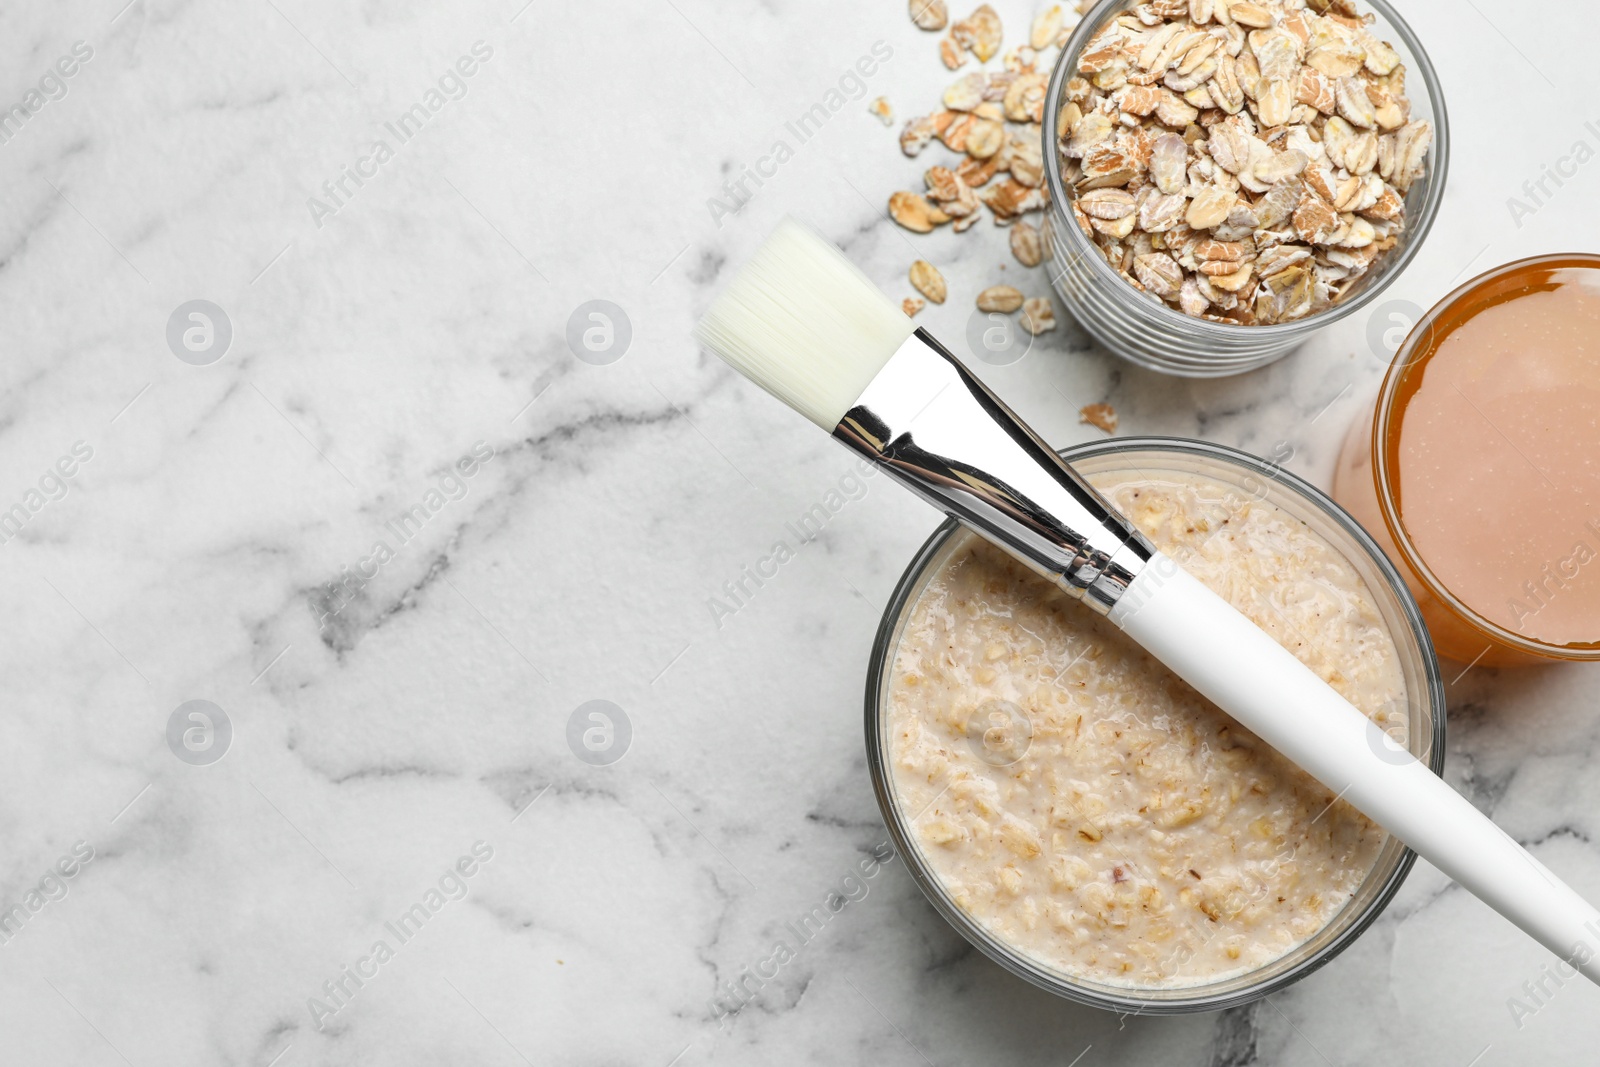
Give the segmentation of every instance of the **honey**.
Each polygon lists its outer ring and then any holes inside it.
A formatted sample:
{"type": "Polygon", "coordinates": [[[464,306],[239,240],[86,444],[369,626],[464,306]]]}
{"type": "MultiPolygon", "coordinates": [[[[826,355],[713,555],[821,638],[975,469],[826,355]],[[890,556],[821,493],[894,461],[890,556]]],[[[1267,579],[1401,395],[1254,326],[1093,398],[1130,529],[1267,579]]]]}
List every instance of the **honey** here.
{"type": "Polygon", "coordinates": [[[1397,356],[1377,403],[1375,418],[1357,427],[1346,444],[1335,482],[1335,496],[1377,536],[1413,587],[1440,653],[1463,662],[1505,665],[1551,658],[1600,659],[1600,256],[1548,256],[1508,265],[1465,285],[1416,325],[1397,356]]]}

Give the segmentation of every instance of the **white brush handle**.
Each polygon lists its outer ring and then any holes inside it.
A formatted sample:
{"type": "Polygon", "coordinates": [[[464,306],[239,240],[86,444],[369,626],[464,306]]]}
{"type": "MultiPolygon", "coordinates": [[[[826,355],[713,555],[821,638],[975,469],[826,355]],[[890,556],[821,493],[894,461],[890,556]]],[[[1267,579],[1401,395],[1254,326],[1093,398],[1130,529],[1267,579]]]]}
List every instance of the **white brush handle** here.
{"type": "Polygon", "coordinates": [[[1152,559],[1110,614],[1111,621],[1209,700],[1501,914],[1592,981],[1600,983],[1600,913],[1421,762],[1398,749],[1382,730],[1256,625],[1163,554],[1152,559]]]}

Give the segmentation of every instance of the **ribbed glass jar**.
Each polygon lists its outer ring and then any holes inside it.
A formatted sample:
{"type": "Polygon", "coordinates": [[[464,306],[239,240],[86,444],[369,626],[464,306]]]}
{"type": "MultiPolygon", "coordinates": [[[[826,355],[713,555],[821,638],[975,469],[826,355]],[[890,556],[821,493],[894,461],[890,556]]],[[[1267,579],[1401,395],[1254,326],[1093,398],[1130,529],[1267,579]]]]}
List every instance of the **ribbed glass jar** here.
{"type": "Polygon", "coordinates": [[[1048,214],[1051,260],[1046,264],[1065,306],[1090,334],[1107,349],[1143,367],[1187,377],[1221,377],[1255,369],[1281,358],[1319,329],[1349,315],[1373,300],[1404,270],[1424,241],[1442,202],[1448,167],[1450,140],[1447,114],[1436,72],[1415,34],[1386,0],[1359,0],[1358,7],[1376,15],[1370,32],[1395,47],[1405,65],[1412,118],[1431,122],[1435,132],[1425,175],[1406,194],[1406,228],[1399,241],[1343,300],[1319,313],[1287,323],[1253,326],[1227,324],[1191,317],[1134,288],[1108,264],[1103,254],[1073,221],[1062,173],[1058,120],[1065,98],[1065,87],[1087,42],[1108,22],[1135,6],[1134,0],[1102,0],[1083,19],[1062,50],[1051,80],[1044,110],[1045,169],[1052,203],[1048,214]]]}

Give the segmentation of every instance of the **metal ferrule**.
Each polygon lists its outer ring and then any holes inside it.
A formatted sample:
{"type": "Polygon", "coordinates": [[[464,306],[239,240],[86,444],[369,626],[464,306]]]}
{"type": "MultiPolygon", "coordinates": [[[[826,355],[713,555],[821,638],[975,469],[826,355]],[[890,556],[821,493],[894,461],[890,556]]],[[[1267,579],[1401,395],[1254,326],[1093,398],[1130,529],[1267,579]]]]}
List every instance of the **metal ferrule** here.
{"type": "Polygon", "coordinates": [[[871,459],[927,501],[994,542],[1102,614],[1108,613],[1155,551],[1152,544],[925,330],[918,329],[888,361],[834,430],[834,437],[871,459]]]}

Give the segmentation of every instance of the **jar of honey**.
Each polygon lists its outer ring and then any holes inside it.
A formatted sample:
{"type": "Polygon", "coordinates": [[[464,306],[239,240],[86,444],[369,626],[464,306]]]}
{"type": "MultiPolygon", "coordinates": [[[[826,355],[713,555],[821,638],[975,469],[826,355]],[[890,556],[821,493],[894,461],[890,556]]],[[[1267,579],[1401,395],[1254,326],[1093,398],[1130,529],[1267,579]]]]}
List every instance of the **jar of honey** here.
{"type": "Polygon", "coordinates": [[[1462,663],[1507,666],[1553,660],[1600,660],[1600,255],[1549,255],[1515,262],[1478,276],[1446,297],[1416,324],[1397,353],[1370,416],[1351,429],[1335,472],[1334,495],[1378,540],[1413,590],[1440,654],[1462,663]]]}

